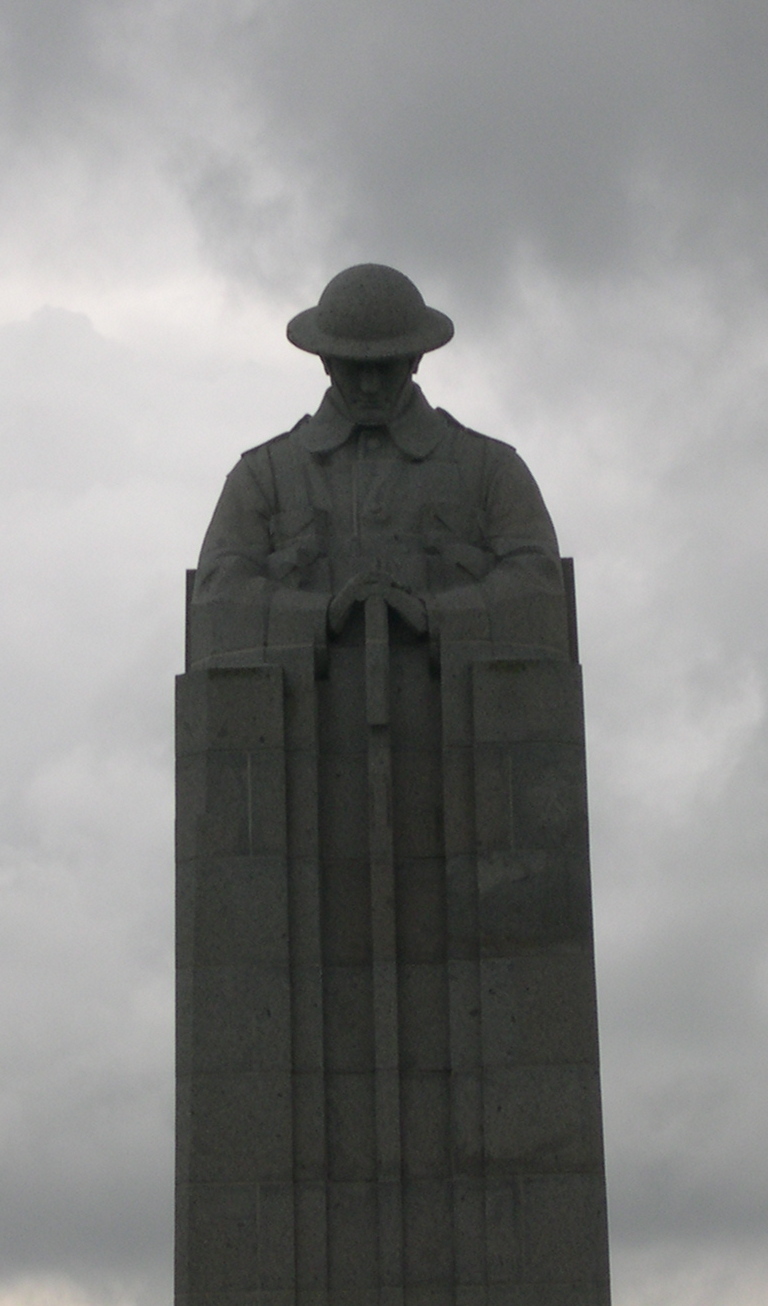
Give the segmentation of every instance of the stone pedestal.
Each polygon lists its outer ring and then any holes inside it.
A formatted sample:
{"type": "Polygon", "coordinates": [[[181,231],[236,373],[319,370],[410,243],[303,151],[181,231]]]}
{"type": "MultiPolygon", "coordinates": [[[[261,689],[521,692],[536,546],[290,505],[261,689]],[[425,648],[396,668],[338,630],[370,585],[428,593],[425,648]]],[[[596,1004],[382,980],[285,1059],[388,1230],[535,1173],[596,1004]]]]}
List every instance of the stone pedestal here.
{"type": "Polygon", "coordinates": [[[313,649],[285,644],[254,666],[237,654],[184,674],[178,681],[178,943],[177,1306],[609,1306],[607,1243],[589,878],[583,720],[579,668],[574,663],[502,656],[480,643],[443,649],[439,670],[427,644],[410,635],[378,600],[370,600],[330,652],[319,679],[313,649]]]}

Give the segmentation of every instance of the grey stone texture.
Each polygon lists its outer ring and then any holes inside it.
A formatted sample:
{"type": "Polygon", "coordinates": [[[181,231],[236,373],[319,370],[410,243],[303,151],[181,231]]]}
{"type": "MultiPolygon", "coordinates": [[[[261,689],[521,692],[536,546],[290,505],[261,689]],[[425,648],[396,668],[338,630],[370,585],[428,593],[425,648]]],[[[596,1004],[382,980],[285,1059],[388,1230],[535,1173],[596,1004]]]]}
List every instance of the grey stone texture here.
{"type": "Polygon", "coordinates": [[[428,403],[412,380],[421,353],[448,342],[453,325],[395,270],[364,264],[333,279],[318,304],[288,324],[294,344],[323,356],[331,384],[316,414],[243,456],[227,480],[206,536],[189,604],[188,669],[178,682],[177,934],[178,1026],[176,1306],[609,1306],[608,1263],[588,853],[584,737],[574,611],[552,524],[532,474],[510,446],[472,431],[428,403]]]}
{"type": "Polygon", "coordinates": [[[321,679],[311,648],[282,650],[271,664],[193,668],[178,683],[178,1025],[177,1306],[374,1306],[607,1306],[609,1293],[579,667],[565,660],[485,658],[435,669],[428,648],[382,605],[365,628],[360,613],[333,645],[321,679]]]}

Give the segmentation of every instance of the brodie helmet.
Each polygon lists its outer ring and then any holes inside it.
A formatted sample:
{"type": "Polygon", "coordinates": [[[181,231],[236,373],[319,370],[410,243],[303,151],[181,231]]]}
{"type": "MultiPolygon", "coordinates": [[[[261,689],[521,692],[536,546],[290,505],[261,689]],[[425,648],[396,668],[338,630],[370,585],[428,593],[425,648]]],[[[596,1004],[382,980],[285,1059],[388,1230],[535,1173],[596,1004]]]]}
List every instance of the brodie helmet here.
{"type": "Polygon", "coordinates": [[[349,268],[336,275],[325,288],[316,307],[301,312],[287,324],[287,338],[299,348],[324,357],[358,360],[368,359],[383,360],[420,355],[445,345],[454,335],[453,323],[447,315],[426,305],[421,293],[409,278],[391,267],[377,264],[361,264],[349,268]]]}

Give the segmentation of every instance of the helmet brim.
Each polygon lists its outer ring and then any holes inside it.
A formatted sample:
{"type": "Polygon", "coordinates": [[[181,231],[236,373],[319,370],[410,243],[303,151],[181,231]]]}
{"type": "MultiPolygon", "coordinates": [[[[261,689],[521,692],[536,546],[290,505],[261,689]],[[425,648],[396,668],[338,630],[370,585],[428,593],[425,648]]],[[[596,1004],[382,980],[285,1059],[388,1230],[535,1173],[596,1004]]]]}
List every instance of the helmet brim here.
{"type": "Polygon", "coordinates": [[[287,325],[286,334],[291,343],[303,350],[323,357],[356,360],[380,360],[417,356],[439,348],[448,343],[455,333],[451,318],[438,310],[426,307],[418,329],[402,335],[367,339],[342,338],[323,331],[317,324],[318,308],[314,307],[297,314],[287,325]]]}

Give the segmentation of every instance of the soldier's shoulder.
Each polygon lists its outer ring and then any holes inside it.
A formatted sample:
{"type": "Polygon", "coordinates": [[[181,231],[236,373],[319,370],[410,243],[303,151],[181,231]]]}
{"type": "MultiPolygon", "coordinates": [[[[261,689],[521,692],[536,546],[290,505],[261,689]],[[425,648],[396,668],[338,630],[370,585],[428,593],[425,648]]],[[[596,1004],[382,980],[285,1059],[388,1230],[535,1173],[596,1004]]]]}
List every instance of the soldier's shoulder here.
{"type": "Polygon", "coordinates": [[[463,424],[449,412],[439,406],[435,411],[442,417],[450,429],[456,434],[460,434],[473,442],[476,448],[488,452],[491,456],[506,457],[510,455],[517,456],[515,448],[507,442],[480,432],[463,424]]]}
{"type": "Polygon", "coordinates": [[[278,453],[295,432],[310,421],[310,415],[305,413],[294,425],[290,430],[281,433],[243,452],[241,458],[248,463],[258,463],[269,457],[271,452],[278,453]]]}

